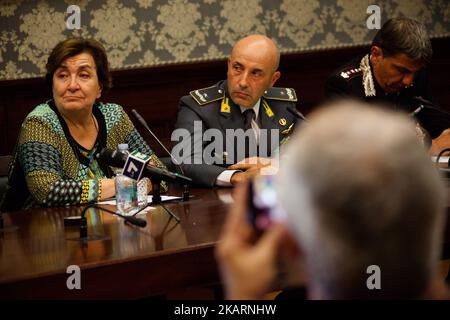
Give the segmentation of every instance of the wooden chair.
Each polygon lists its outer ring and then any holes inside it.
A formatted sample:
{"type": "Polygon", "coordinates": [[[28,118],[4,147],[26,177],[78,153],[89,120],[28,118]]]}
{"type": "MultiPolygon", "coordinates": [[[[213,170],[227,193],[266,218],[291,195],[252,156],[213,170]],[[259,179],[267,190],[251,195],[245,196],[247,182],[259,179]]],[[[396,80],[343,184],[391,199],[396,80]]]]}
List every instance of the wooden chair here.
{"type": "Polygon", "coordinates": [[[8,179],[8,172],[9,164],[13,156],[9,155],[4,155],[6,156],[0,156],[0,201],[3,197],[3,193],[5,192],[8,179]]]}

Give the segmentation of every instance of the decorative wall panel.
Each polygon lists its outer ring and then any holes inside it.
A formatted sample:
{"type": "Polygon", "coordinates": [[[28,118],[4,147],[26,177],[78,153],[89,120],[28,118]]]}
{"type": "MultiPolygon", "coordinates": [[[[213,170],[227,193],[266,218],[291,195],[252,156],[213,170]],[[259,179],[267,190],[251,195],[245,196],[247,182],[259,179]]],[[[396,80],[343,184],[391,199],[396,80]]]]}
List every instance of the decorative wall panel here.
{"type": "Polygon", "coordinates": [[[390,1],[338,0],[305,1],[299,0],[200,0],[196,1],[180,0],[130,0],[126,1],[110,0],[41,0],[37,1],[17,0],[0,0],[0,80],[36,77],[44,74],[46,60],[51,49],[60,41],[70,36],[92,37],[104,43],[113,69],[143,68],[160,65],[223,59],[228,55],[234,42],[241,37],[253,33],[262,33],[274,38],[283,53],[292,53],[360,45],[369,43],[376,31],[367,29],[366,21],[368,17],[367,7],[373,3],[381,8],[381,22],[391,17],[402,15],[416,17],[425,23],[432,37],[450,36],[450,0],[394,0],[390,1]],[[81,29],[69,30],[65,22],[72,15],[67,13],[67,7],[73,4],[80,6],[81,29]]]}

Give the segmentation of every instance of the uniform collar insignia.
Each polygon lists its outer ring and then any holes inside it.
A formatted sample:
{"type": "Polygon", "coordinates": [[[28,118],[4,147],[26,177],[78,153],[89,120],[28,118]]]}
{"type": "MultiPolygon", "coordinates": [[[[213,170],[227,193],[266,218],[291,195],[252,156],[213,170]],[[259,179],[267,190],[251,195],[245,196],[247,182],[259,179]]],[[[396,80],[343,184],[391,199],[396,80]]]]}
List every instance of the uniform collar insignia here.
{"type": "Polygon", "coordinates": [[[282,131],[281,130],[281,134],[285,135],[290,133],[292,129],[294,124],[292,123],[288,128],[282,131]]]}
{"type": "Polygon", "coordinates": [[[230,113],[230,110],[229,99],[228,97],[224,97],[222,100],[221,106],[221,110],[219,110],[223,113],[230,113]]]}
{"type": "Polygon", "coordinates": [[[208,104],[211,102],[222,99],[223,98],[225,94],[224,90],[216,85],[210,87],[194,90],[190,92],[191,97],[199,104],[197,105],[203,106],[208,104]]]}
{"type": "Polygon", "coordinates": [[[295,102],[297,101],[297,97],[294,89],[292,88],[271,87],[264,91],[263,97],[266,99],[278,100],[285,101],[290,101],[295,102]]]}
{"type": "Polygon", "coordinates": [[[270,118],[271,118],[275,115],[274,114],[272,110],[268,104],[265,100],[262,100],[262,105],[265,111],[266,115],[270,118]]]}

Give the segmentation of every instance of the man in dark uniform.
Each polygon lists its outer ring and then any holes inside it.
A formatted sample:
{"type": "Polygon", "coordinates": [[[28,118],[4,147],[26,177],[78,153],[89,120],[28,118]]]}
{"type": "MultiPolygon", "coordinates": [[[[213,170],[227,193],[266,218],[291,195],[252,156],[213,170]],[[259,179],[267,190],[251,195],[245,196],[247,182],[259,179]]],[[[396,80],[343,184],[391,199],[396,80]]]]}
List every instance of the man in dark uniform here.
{"type": "Polygon", "coordinates": [[[294,89],[272,87],[280,76],[278,68],[280,54],[272,40],[262,35],[252,35],[237,41],[228,60],[227,80],[219,82],[213,86],[192,91],[189,95],[181,97],[175,130],[172,136],[172,141],[178,141],[171,153],[182,163],[185,174],[193,179],[195,183],[206,186],[230,186],[258,173],[270,163],[269,158],[278,155],[279,146],[287,140],[297,120],[287,108],[295,108],[296,96],[294,89]]]}
{"type": "Polygon", "coordinates": [[[340,97],[353,97],[370,102],[383,103],[393,105],[395,109],[403,110],[415,116],[419,125],[418,130],[432,139],[431,153],[437,153],[445,147],[450,146],[450,132],[446,129],[450,127],[450,115],[444,111],[430,103],[431,97],[425,66],[430,63],[432,55],[432,47],[424,25],[414,19],[406,18],[395,18],[387,21],[378,32],[373,40],[369,53],[363,56],[358,57],[337,70],[328,78],[325,88],[325,94],[328,99],[340,97]]]}

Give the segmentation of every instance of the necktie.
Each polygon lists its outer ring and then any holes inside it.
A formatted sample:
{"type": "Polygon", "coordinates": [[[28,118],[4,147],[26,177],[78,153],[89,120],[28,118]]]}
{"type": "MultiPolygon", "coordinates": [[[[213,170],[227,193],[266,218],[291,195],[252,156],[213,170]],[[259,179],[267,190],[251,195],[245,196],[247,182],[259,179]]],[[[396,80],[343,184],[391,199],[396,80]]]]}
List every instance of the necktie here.
{"type": "Polygon", "coordinates": [[[244,130],[246,131],[249,129],[251,129],[253,133],[250,137],[246,137],[245,142],[245,156],[246,158],[257,155],[257,146],[253,128],[252,127],[252,121],[255,117],[255,113],[253,109],[248,109],[243,112],[244,118],[244,130]],[[253,148],[250,147],[253,145],[253,148]]]}
{"type": "Polygon", "coordinates": [[[247,130],[252,128],[252,124],[251,126],[252,121],[255,117],[255,113],[253,109],[248,109],[243,112],[244,118],[244,130],[247,130]]]}

